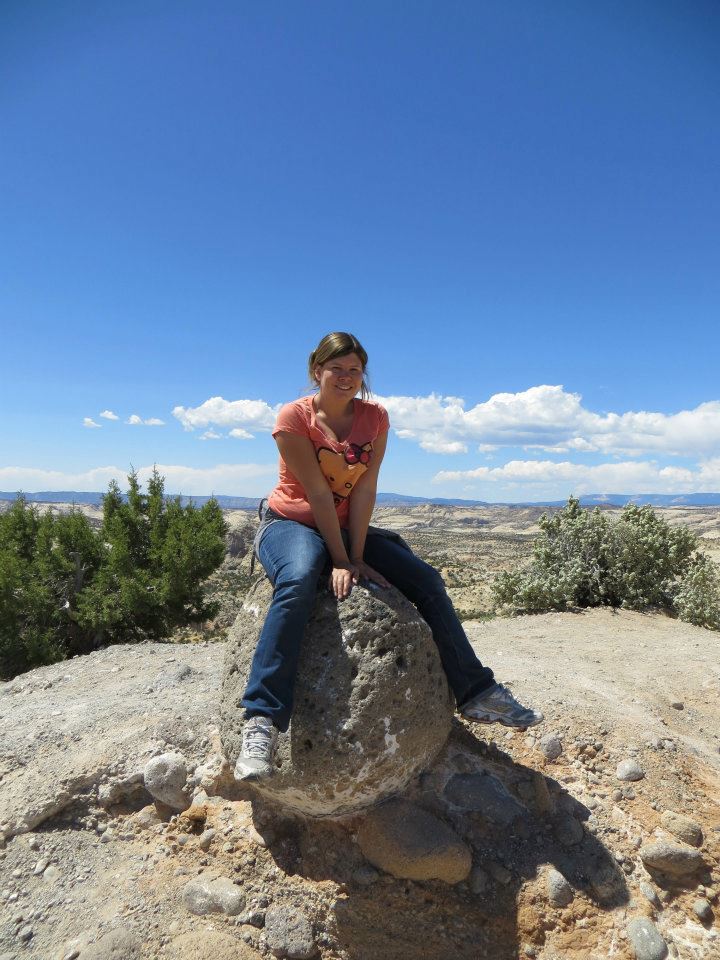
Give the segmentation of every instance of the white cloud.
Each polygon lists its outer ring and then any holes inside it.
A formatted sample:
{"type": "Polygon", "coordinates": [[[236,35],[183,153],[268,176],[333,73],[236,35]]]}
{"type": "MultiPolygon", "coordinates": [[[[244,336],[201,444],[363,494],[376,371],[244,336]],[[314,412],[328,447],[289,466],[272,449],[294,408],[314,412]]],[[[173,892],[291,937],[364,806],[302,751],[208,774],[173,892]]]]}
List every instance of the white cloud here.
{"type": "Polygon", "coordinates": [[[100,428],[103,426],[98,423],[93,419],[89,417],[85,417],[83,420],[83,426],[87,428],[100,428]]]}
{"type": "Polygon", "coordinates": [[[132,414],[125,423],[132,425],[159,426],[164,425],[164,421],[158,418],[154,418],[142,419],[138,414],[132,414]]]}
{"type": "Polygon", "coordinates": [[[173,414],[187,431],[199,428],[214,426],[241,429],[246,435],[241,439],[253,439],[252,431],[269,431],[273,428],[280,404],[273,407],[262,400],[243,399],[232,401],[228,401],[221,397],[212,397],[196,408],[177,406],[172,410],[173,414]]]}
{"type": "Polygon", "coordinates": [[[105,410],[100,413],[100,417],[108,420],[115,421],[119,420],[119,418],[113,411],[109,410],[105,410]]]}
{"type": "Polygon", "coordinates": [[[211,429],[209,429],[202,434],[198,439],[203,440],[217,440],[222,439],[222,435],[216,432],[211,429]]]}
{"type": "Polygon", "coordinates": [[[433,484],[471,483],[476,488],[487,485],[490,489],[502,487],[509,491],[522,490],[522,499],[545,499],[551,496],[560,498],[571,494],[605,493],[626,494],[649,493],[686,493],[695,491],[715,492],[720,484],[720,458],[700,465],[695,469],[663,466],[654,461],[626,461],[590,465],[544,460],[513,460],[501,466],[493,467],[481,466],[471,470],[438,472],[433,478],[433,484]]]}
{"type": "Polygon", "coordinates": [[[229,436],[234,438],[243,440],[254,439],[253,435],[247,431],[241,428],[234,428],[229,432],[229,436]]]}
{"type": "MultiPolygon", "coordinates": [[[[197,468],[180,465],[157,464],[158,472],[165,477],[165,490],[169,493],[181,493],[187,495],[208,495],[213,492],[218,494],[256,496],[265,496],[274,484],[278,467],[274,464],[219,464],[213,467],[197,468]]],[[[111,479],[115,479],[124,491],[129,470],[114,466],[104,466],[76,473],[19,467],[0,467],[0,490],[12,491],[21,490],[29,493],[48,490],[105,491],[111,479]]],[[[141,482],[145,483],[152,474],[153,465],[146,465],[137,470],[141,482]]]]}
{"type": "Polygon", "coordinates": [[[705,457],[720,452],[720,401],[708,401],[692,409],[670,414],[655,412],[596,413],[584,407],[579,394],[566,392],[562,386],[540,385],[518,393],[499,393],[467,410],[463,398],[432,395],[417,397],[393,396],[376,398],[388,409],[392,426],[401,438],[416,441],[423,449],[448,453],[463,453],[468,443],[475,443],[482,452],[499,447],[527,447],[558,453],[570,451],[638,457],[645,453],[662,453],[666,455],[701,455],[705,457]]]}

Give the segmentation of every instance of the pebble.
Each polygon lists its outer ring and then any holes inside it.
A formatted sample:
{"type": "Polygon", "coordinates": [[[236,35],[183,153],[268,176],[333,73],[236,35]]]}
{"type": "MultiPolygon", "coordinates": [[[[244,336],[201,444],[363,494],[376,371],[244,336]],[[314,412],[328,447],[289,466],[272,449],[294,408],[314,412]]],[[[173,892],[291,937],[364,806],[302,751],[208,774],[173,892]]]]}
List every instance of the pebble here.
{"type": "Polygon", "coordinates": [[[245,906],[245,897],[240,888],[227,878],[211,878],[201,875],[188,883],[183,892],[183,902],[186,908],[192,913],[199,916],[211,913],[223,913],[229,916],[235,916],[241,913],[245,906]]]}
{"type": "Polygon", "coordinates": [[[471,892],[477,895],[484,893],[488,887],[490,879],[486,871],[479,866],[474,866],[472,869],[469,880],[471,892]]]}
{"type": "Polygon", "coordinates": [[[675,876],[685,876],[693,873],[704,864],[702,858],[697,849],[670,842],[670,841],[661,840],[641,846],[640,856],[645,866],[675,876]]]}
{"type": "Polygon", "coordinates": [[[48,858],[42,858],[38,860],[34,868],[33,873],[36,877],[43,873],[49,864],[48,858]]]}
{"type": "Polygon", "coordinates": [[[583,840],[584,832],[582,824],[575,818],[571,816],[567,816],[555,826],[555,833],[560,843],[564,846],[568,847],[577,845],[583,840]]]}
{"type": "Polygon", "coordinates": [[[572,888],[565,877],[557,869],[551,868],[547,871],[546,884],[549,901],[556,906],[563,907],[568,905],[573,900],[574,894],[572,888]]]}
{"type": "Polygon", "coordinates": [[[671,811],[667,811],[662,814],[661,821],[663,827],[669,832],[686,843],[699,848],[703,842],[703,833],[699,824],[688,816],[671,811]]]}
{"type": "Polygon", "coordinates": [[[652,885],[646,882],[641,882],[639,888],[641,892],[651,905],[658,909],[662,907],[661,901],[659,899],[655,890],[652,885]]]}
{"type": "Polygon", "coordinates": [[[645,773],[643,769],[637,761],[633,759],[627,759],[620,762],[617,767],[616,774],[617,779],[623,781],[639,781],[645,777],[645,773]]]}
{"type": "Polygon", "coordinates": [[[670,706],[674,709],[680,711],[684,710],[684,703],[679,700],[672,700],[670,706]]]}
{"type": "Polygon", "coordinates": [[[655,926],[650,920],[644,917],[631,919],[627,926],[627,932],[635,953],[636,960],[664,960],[668,953],[667,945],[655,926]]]}
{"type": "Polygon", "coordinates": [[[20,940],[24,942],[29,941],[33,936],[33,929],[29,926],[25,926],[18,931],[17,935],[20,940]]]}
{"type": "Polygon", "coordinates": [[[208,851],[215,836],[215,830],[211,828],[207,828],[200,836],[198,841],[198,845],[203,851],[208,851]]]}
{"type": "Polygon", "coordinates": [[[362,864],[358,869],[353,872],[352,879],[361,886],[370,886],[378,880],[379,874],[377,870],[368,864],[362,864]]]}
{"type": "Polygon", "coordinates": [[[169,752],[153,758],[146,764],[143,772],[144,784],[151,796],[175,810],[181,811],[187,809],[190,805],[190,800],[185,790],[188,772],[186,759],[178,752],[169,752]]]}
{"type": "Polygon", "coordinates": [[[296,909],[285,906],[273,906],[267,912],[265,918],[265,933],[266,941],[271,953],[277,957],[287,957],[293,960],[309,960],[317,955],[318,951],[310,921],[306,915],[296,909]]]}
{"type": "Polygon", "coordinates": [[[553,761],[560,757],[563,751],[562,743],[558,737],[551,734],[549,734],[541,738],[539,745],[541,752],[548,761],[553,761]]]}
{"type": "Polygon", "coordinates": [[[693,911],[698,918],[704,923],[710,923],[713,918],[713,913],[711,905],[707,899],[699,898],[693,903],[693,911]]]}

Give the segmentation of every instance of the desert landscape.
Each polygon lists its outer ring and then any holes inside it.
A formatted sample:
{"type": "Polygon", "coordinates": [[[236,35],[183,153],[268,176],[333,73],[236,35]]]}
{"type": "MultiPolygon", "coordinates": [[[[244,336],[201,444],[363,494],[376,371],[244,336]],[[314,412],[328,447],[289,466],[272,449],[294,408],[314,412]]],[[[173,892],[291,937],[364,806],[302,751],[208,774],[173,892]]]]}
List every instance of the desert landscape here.
{"type": "MultiPolygon", "coordinates": [[[[228,511],[228,554],[210,585],[222,608],[216,620],[179,633],[176,643],[115,646],[24,674],[0,687],[2,820],[0,958],[66,959],[319,957],[323,960],[481,960],[582,960],[720,957],[720,635],[661,615],[604,609],[511,618],[493,617],[487,589],[493,573],[525,563],[542,508],[466,508],[429,506],[378,509],[373,522],[399,530],[420,554],[441,569],[476,652],[520,698],[542,708],[546,723],[526,733],[454,720],[449,740],[435,760],[404,792],[397,864],[421,822],[452,833],[473,864],[465,877],[449,876],[439,841],[431,855],[441,868],[428,879],[410,879],[402,865],[374,866],[363,838],[373,826],[373,812],[335,820],[306,818],[283,810],[232,781],[219,738],[218,701],[226,636],[252,583],[248,553],[257,519],[248,511],[228,511]],[[191,805],[178,810],[153,785],[148,766],[169,755],[180,758],[191,805]]],[[[720,545],[720,510],[708,508],[658,510],[670,522],[691,525],[715,559],[720,545]]]]}

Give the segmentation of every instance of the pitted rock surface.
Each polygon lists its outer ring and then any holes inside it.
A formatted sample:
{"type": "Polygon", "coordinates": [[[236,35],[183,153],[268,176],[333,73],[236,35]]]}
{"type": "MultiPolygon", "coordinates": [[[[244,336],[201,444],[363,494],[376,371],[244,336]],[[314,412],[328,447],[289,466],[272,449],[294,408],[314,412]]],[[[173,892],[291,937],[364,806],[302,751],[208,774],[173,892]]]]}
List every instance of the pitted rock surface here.
{"type": "MultiPolygon", "coordinates": [[[[304,636],[296,682],[294,712],[289,730],[279,736],[276,774],[257,788],[292,809],[313,816],[339,816],[358,811],[402,790],[417,773],[429,765],[448,737],[454,704],[431,632],[413,605],[394,589],[383,590],[358,586],[346,600],[339,603],[322,585],[304,636]]],[[[240,749],[243,709],[240,705],[256,644],[273,592],[268,581],[262,580],[251,590],[229,635],[222,687],[220,733],[227,758],[233,767],[240,749]]]]}

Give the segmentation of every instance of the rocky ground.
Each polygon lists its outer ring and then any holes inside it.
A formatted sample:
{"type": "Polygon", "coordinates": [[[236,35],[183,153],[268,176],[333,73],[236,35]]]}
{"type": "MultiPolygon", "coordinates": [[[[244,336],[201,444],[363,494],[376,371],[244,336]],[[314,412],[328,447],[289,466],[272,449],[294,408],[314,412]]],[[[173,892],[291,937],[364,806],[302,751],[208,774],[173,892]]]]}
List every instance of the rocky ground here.
{"type": "Polygon", "coordinates": [[[720,957],[720,636],[661,616],[594,611],[468,623],[468,632],[478,652],[521,697],[546,710],[546,724],[526,733],[474,727],[458,720],[441,756],[394,805],[338,823],[284,815],[233,785],[219,752],[218,703],[223,644],[120,646],[33,671],[0,687],[2,823],[0,957],[97,960],[116,958],[200,958],[318,957],[322,960],[511,960],[582,960],[720,957]],[[159,759],[170,754],[181,776],[175,786],[158,776],[159,759]],[[194,802],[181,814],[165,803],[184,783],[194,802]]]}

